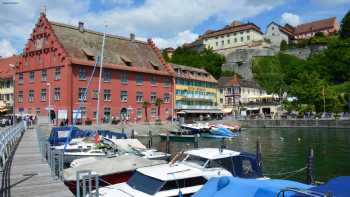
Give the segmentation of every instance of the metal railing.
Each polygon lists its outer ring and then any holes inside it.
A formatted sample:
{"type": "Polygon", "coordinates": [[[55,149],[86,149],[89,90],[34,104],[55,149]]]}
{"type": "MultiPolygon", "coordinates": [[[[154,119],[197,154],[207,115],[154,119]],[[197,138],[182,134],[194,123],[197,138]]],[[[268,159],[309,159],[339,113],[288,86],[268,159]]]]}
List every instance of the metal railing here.
{"type": "Polygon", "coordinates": [[[0,170],[3,171],[3,169],[7,161],[10,156],[13,149],[17,143],[21,136],[25,130],[25,127],[23,122],[21,122],[11,127],[5,129],[5,131],[1,132],[0,135],[0,161],[1,159],[0,166],[0,170]]]}

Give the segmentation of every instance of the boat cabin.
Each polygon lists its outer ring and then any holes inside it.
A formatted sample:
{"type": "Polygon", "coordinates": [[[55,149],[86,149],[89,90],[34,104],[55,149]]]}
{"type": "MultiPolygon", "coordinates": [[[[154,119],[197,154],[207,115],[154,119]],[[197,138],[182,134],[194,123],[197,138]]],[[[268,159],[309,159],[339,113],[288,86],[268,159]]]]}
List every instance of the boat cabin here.
{"type": "Polygon", "coordinates": [[[185,156],[182,161],[195,166],[203,168],[223,168],[230,172],[234,176],[244,178],[255,178],[262,177],[262,171],[258,164],[258,163],[254,154],[247,153],[243,153],[226,149],[206,148],[196,149],[185,152],[185,156]]]}

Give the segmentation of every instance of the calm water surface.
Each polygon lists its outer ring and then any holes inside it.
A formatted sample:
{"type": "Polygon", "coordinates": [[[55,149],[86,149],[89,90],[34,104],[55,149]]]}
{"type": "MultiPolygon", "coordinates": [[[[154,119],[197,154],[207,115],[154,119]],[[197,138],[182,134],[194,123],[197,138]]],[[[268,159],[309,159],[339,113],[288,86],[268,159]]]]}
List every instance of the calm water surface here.
{"type": "MultiPolygon", "coordinates": [[[[306,166],[307,152],[310,146],[314,148],[315,153],[316,181],[325,181],[333,177],[341,175],[350,175],[350,129],[296,128],[251,128],[242,131],[241,135],[231,140],[226,140],[227,148],[234,150],[255,153],[256,149],[256,140],[260,138],[263,156],[263,170],[265,174],[274,174],[299,169],[306,166]]],[[[222,144],[220,139],[199,138],[199,147],[218,147],[222,144]]],[[[183,142],[171,142],[171,153],[175,153],[184,149],[192,148],[194,144],[183,142]]],[[[306,177],[306,171],[300,173],[289,177],[281,176],[269,176],[275,178],[286,178],[301,181],[305,181],[306,177]]],[[[153,137],[153,147],[165,152],[165,142],[161,142],[160,137],[153,137]]],[[[139,138],[146,145],[148,138],[139,138]]]]}

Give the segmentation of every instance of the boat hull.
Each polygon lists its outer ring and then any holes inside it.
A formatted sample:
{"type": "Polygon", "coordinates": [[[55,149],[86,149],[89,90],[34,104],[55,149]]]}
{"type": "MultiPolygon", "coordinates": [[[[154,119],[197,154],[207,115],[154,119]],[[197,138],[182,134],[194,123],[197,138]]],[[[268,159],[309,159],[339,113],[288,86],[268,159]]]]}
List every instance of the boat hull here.
{"type": "MultiPolygon", "coordinates": [[[[128,181],[128,180],[131,176],[133,172],[133,169],[132,171],[128,171],[124,172],[105,175],[99,177],[99,187],[102,187],[107,186],[111,184],[116,184],[128,181]]],[[[73,181],[64,181],[64,183],[70,190],[73,194],[76,194],[76,182],[75,180],[73,181]]],[[[94,186],[95,184],[93,181],[92,185],[94,186]]],[[[82,191],[82,188],[80,188],[80,191],[82,191]]],[[[95,189],[94,187],[93,189],[95,189]]],[[[82,184],[82,181],[81,182],[82,184]]]]}

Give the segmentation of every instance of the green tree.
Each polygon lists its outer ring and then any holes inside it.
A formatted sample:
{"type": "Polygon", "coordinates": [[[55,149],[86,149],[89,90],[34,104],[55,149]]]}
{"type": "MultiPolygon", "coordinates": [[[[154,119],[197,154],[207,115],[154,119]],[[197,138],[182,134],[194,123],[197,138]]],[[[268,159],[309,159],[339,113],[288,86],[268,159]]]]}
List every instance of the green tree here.
{"type": "Polygon", "coordinates": [[[206,70],[216,78],[218,79],[221,75],[221,67],[225,60],[224,56],[214,52],[212,49],[204,49],[203,51],[199,52],[190,49],[179,47],[174,51],[174,53],[170,62],[177,64],[179,64],[189,66],[200,68],[202,68],[206,70]]]}
{"type": "Polygon", "coordinates": [[[284,51],[288,49],[288,45],[286,41],[285,40],[281,40],[283,41],[280,43],[280,50],[283,51],[284,51]]]}
{"type": "Polygon", "coordinates": [[[157,98],[155,102],[156,107],[157,105],[158,111],[158,120],[160,120],[161,106],[164,102],[163,99],[159,98],[157,98]]]}
{"type": "Polygon", "coordinates": [[[171,61],[170,60],[168,54],[166,50],[163,50],[162,53],[163,59],[167,62],[171,61]]]}
{"type": "Polygon", "coordinates": [[[340,31],[339,33],[341,38],[350,38],[350,12],[349,10],[342,20],[340,31]]]}
{"type": "Polygon", "coordinates": [[[145,117],[147,122],[148,122],[148,108],[150,105],[151,104],[147,101],[143,101],[142,105],[144,109],[145,113],[145,117]]]}

